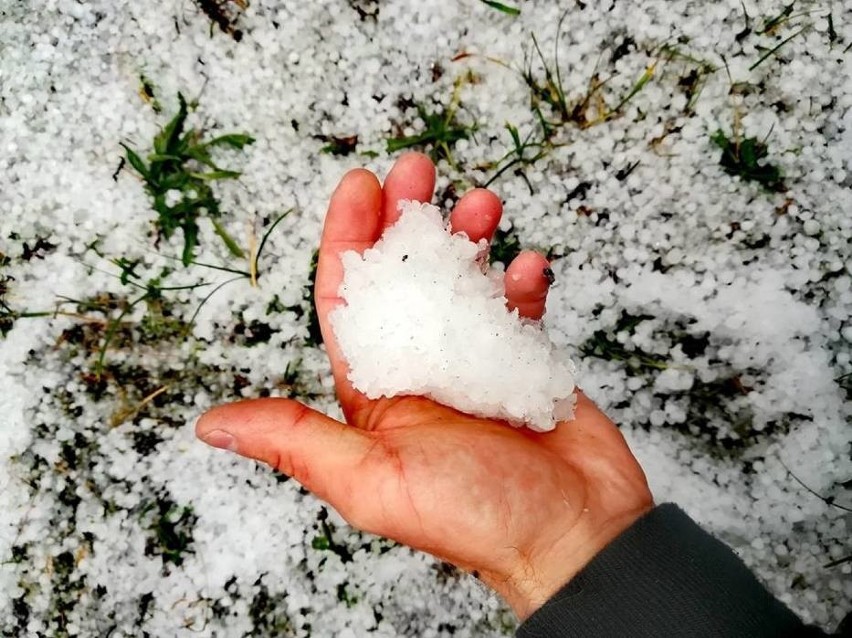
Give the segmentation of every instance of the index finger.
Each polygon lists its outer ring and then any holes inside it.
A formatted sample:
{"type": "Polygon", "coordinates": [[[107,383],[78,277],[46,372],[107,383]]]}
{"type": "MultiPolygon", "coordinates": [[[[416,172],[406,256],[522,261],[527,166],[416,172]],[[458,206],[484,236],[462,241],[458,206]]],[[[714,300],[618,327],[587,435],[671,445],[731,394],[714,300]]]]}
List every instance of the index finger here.
{"type": "Polygon", "coordinates": [[[343,277],[342,254],[351,250],[361,253],[375,244],[381,233],[382,189],[375,175],[364,169],[354,169],[345,175],[332,196],[326,217],[320,245],[314,294],[319,323],[334,377],[338,399],[348,420],[367,399],[352,386],[348,378],[348,365],[335,339],[330,320],[330,313],[343,302],[338,293],[343,277]]]}

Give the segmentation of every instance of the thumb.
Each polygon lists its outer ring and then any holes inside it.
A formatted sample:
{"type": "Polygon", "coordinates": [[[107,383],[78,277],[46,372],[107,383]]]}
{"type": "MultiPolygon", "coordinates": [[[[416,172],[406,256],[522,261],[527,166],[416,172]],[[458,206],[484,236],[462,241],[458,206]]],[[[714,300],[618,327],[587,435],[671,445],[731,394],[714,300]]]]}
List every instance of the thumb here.
{"type": "MultiPolygon", "coordinates": [[[[213,447],[225,449],[265,463],[295,479],[318,497],[328,502],[353,524],[356,517],[353,487],[362,482],[357,479],[368,467],[382,465],[365,462],[377,446],[368,433],[341,423],[292,400],[270,398],[238,402],[214,408],[203,415],[196,424],[196,436],[213,447]]],[[[377,467],[373,467],[370,478],[374,481],[377,467]]]]}

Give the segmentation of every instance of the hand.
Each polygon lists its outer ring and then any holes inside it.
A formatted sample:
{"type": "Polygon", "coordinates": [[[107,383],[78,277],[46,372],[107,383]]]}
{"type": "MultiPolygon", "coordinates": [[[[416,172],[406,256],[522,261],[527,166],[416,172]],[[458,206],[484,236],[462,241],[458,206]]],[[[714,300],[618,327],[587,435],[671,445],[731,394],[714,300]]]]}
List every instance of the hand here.
{"type": "MultiPolygon", "coordinates": [[[[536,433],[498,421],[472,417],[419,396],[369,400],[353,388],[347,378],[347,366],[330,329],[329,314],[342,301],[337,294],[343,276],[340,254],[348,250],[362,251],[376,243],[384,228],[398,219],[397,202],[401,199],[431,201],[436,171],[428,157],[412,153],[399,158],[382,187],[373,173],[357,168],[346,175],[332,196],[321,241],[315,293],[315,301],[339,398],[348,426],[294,401],[280,398],[244,401],[212,409],[199,420],[195,432],[206,443],[264,462],[290,476],[337,509],[351,525],[425,551],[474,574],[497,591],[523,619],[540,606],[613,539],[653,506],[643,473],[615,425],[580,392],[575,417],[548,433],[536,433]]],[[[522,253],[506,270],[507,301],[525,317],[541,318],[548,288],[545,259],[533,252],[522,253]]],[[[451,229],[465,232],[474,240],[492,237],[502,212],[502,205],[494,194],[478,188],[461,199],[451,215],[451,229]]]]}

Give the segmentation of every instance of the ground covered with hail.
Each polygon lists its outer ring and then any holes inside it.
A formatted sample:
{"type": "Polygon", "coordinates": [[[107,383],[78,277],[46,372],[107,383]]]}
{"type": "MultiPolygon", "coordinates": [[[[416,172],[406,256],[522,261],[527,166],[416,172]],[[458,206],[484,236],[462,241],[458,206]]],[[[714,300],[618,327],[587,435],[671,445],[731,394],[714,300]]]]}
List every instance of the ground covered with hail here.
{"type": "Polygon", "coordinates": [[[310,298],[318,239],[328,197],[344,170],[361,165],[383,174],[403,149],[428,151],[439,164],[436,204],[448,210],[468,188],[487,185],[504,200],[506,213],[491,252],[503,264],[523,246],[550,256],[557,283],[550,295],[545,329],[576,360],[578,383],[618,422],[646,471],[657,502],[673,501],[734,549],[775,595],[808,621],[832,630],[849,613],[852,590],[850,419],[852,312],[852,3],[848,0],[612,0],[416,2],[412,0],[214,1],[40,0],[0,4],[0,632],[4,636],[498,636],[512,634],[516,621],[503,604],[471,576],[405,547],[355,531],[292,480],[196,442],[191,425],[204,408],[241,397],[289,396],[337,415],[330,375],[310,298]]]}

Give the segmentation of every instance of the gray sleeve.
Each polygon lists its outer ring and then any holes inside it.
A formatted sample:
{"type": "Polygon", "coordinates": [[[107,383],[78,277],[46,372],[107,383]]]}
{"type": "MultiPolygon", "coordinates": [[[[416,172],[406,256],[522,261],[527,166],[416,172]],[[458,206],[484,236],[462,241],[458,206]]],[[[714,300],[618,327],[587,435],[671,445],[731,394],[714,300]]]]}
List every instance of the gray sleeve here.
{"type": "Polygon", "coordinates": [[[667,504],[657,507],[640,519],[608,546],[542,607],[524,622],[517,633],[518,638],[677,637],[681,638],[826,636],[821,631],[804,626],[798,618],[767,591],[731,549],[703,530],[675,505],[667,504]]]}

